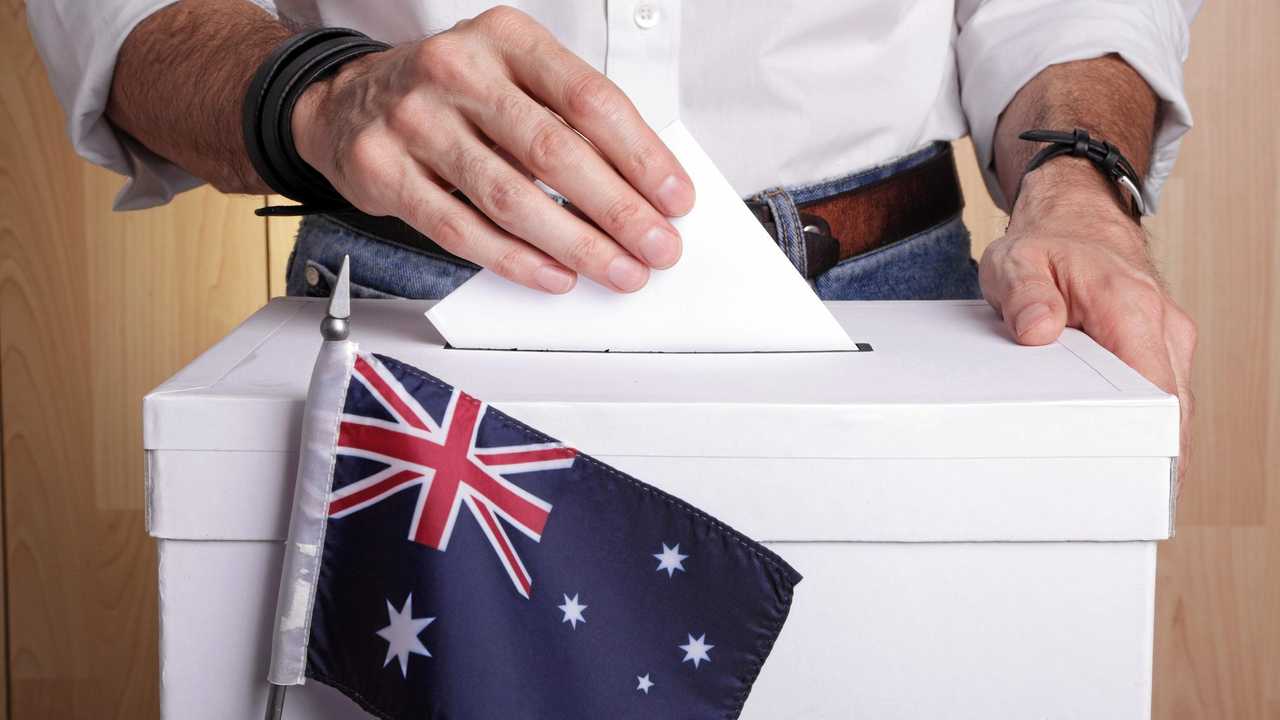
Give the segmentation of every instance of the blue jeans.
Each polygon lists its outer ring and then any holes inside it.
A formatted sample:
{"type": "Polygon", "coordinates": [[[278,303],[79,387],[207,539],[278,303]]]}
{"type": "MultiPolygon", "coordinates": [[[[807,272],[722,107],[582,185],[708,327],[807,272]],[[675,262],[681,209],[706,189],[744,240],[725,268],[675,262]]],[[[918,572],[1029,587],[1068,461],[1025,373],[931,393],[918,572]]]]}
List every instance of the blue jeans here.
{"type": "MultiPolygon", "coordinates": [[[[325,216],[308,216],[302,222],[288,267],[287,292],[294,296],[328,296],[344,255],[351,255],[351,290],[354,297],[435,299],[443,297],[479,270],[475,265],[445,256],[385,243],[325,216]]],[[[981,298],[976,265],[970,256],[970,237],[959,215],[910,237],[845,260],[812,281],[818,296],[825,300],[972,299],[981,298]]],[[[866,185],[925,161],[945,147],[939,143],[889,163],[833,180],[802,186],[766,190],[756,197],[770,204],[778,230],[778,243],[789,258],[798,257],[801,228],[795,205],[819,200],[866,185]]]]}

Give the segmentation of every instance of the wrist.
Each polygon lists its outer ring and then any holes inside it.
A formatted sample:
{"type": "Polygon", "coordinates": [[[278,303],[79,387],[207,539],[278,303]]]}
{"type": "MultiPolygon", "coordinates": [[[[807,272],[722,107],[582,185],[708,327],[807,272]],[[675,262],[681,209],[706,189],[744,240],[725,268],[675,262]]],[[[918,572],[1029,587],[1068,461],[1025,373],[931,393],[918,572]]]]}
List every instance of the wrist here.
{"type": "Polygon", "coordinates": [[[324,146],[324,142],[317,137],[324,133],[320,122],[324,115],[322,108],[331,93],[331,83],[334,78],[326,78],[315,82],[308,86],[297,99],[290,120],[290,124],[295,146],[300,157],[313,167],[321,168],[317,163],[318,159],[312,152],[312,148],[324,146]]]}
{"type": "Polygon", "coordinates": [[[1130,211],[1130,200],[1117,185],[1108,179],[1087,159],[1067,156],[1062,156],[1050,160],[1023,176],[1015,205],[1011,214],[1011,224],[1034,223],[1059,218],[1078,223],[1082,221],[1096,221],[1136,226],[1140,224],[1130,211]]]}
{"type": "Polygon", "coordinates": [[[312,82],[301,93],[295,103],[290,120],[290,125],[298,155],[309,164],[318,170],[326,166],[333,151],[332,141],[334,121],[350,113],[342,110],[342,104],[351,101],[338,99],[350,84],[366,74],[371,63],[375,62],[384,53],[376,52],[359,56],[346,61],[335,71],[312,82]]]}

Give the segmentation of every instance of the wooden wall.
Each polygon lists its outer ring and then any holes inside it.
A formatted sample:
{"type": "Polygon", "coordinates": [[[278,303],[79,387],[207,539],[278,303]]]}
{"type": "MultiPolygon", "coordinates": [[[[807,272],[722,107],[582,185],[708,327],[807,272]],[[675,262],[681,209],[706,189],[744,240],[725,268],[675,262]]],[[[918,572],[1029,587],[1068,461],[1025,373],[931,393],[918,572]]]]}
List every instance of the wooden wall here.
{"type": "Polygon", "coordinates": [[[116,215],[108,212],[120,178],[79,160],[71,151],[62,129],[63,119],[28,37],[22,2],[3,0],[0,24],[0,246],[0,426],[3,432],[5,607],[7,619],[7,710],[13,719],[139,720],[157,715],[157,615],[155,547],[144,531],[141,438],[141,397],[261,305],[268,295],[264,227],[252,214],[255,199],[224,197],[208,190],[193,193],[161,211],[116,215]]]}
{"type": "MultiPolygon", "coordinates": [[[[62,118],[27,34],[21,0],[0,0],[0,299],[0,414],[4,590],[1,595],[0,718],[112,720],[155,718],[157,692],[155,554],[143,526],[140,397],[282,288],[281,274],[293,227],[288,221],[262,222],[249,212],[261,199],[224,197],[206,190],[190,193],[164,209],[128,215],[108,212],[120,180],[75,158],[62,133],[62,118]]],[[[1272,0],[1209,3],[1195,25],[1187,81],[1197,120],[1151,229],[1158,259],[1176,296],[1200,322],[1202,341],[1195,379],[1200,411],[1195,421],[1196,450],[1179,514],[1178,538],[1160,548],[1155,718],[1280,718],[1280,272],[1280,44],[1280,5],[1272,0]]],[[[1003,218],[986,200],[966,148],[967,217],[980,248],[1002,232],[1003,218]]]]}

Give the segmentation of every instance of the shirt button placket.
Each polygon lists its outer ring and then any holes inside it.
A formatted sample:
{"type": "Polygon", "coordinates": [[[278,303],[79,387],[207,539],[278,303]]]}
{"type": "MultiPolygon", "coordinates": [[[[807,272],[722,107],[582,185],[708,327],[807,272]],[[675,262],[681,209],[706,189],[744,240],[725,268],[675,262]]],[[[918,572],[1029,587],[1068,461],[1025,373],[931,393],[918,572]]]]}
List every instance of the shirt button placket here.
{"type": "Polygon", "coordinates": [[[649,125],[658,131],[679,118],[678,62],[680,35],[680,0],[607,0],[607,48],[605,60],[605,72],[630,98],[649,125]]]}

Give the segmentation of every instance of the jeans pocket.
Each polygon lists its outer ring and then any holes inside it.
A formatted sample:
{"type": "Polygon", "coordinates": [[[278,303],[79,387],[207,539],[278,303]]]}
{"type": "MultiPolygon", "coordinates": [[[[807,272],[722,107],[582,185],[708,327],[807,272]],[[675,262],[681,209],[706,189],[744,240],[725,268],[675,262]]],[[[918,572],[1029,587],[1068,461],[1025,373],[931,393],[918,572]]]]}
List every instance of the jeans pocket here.
{"type": "Polygon", "coordinates": [[[442,298],[475,273],[479,268],[453,259],[441,257],[377,239],[320,216],[308,216],[301,224],[290,263],[287,280],[288,295],[297,296],[329,296],[344,257],[350,257],[352,295],[356,297],[432,299],[442,298]]]}
{"type": "Polygon", "coordinates": [[[846,259],[815,279],[814,288],[823,300],[909,300],[976,299],[981,297],[976,262],[972,259],[970,236],[961,219],[956,218],[865,254],[846,259]]]}

